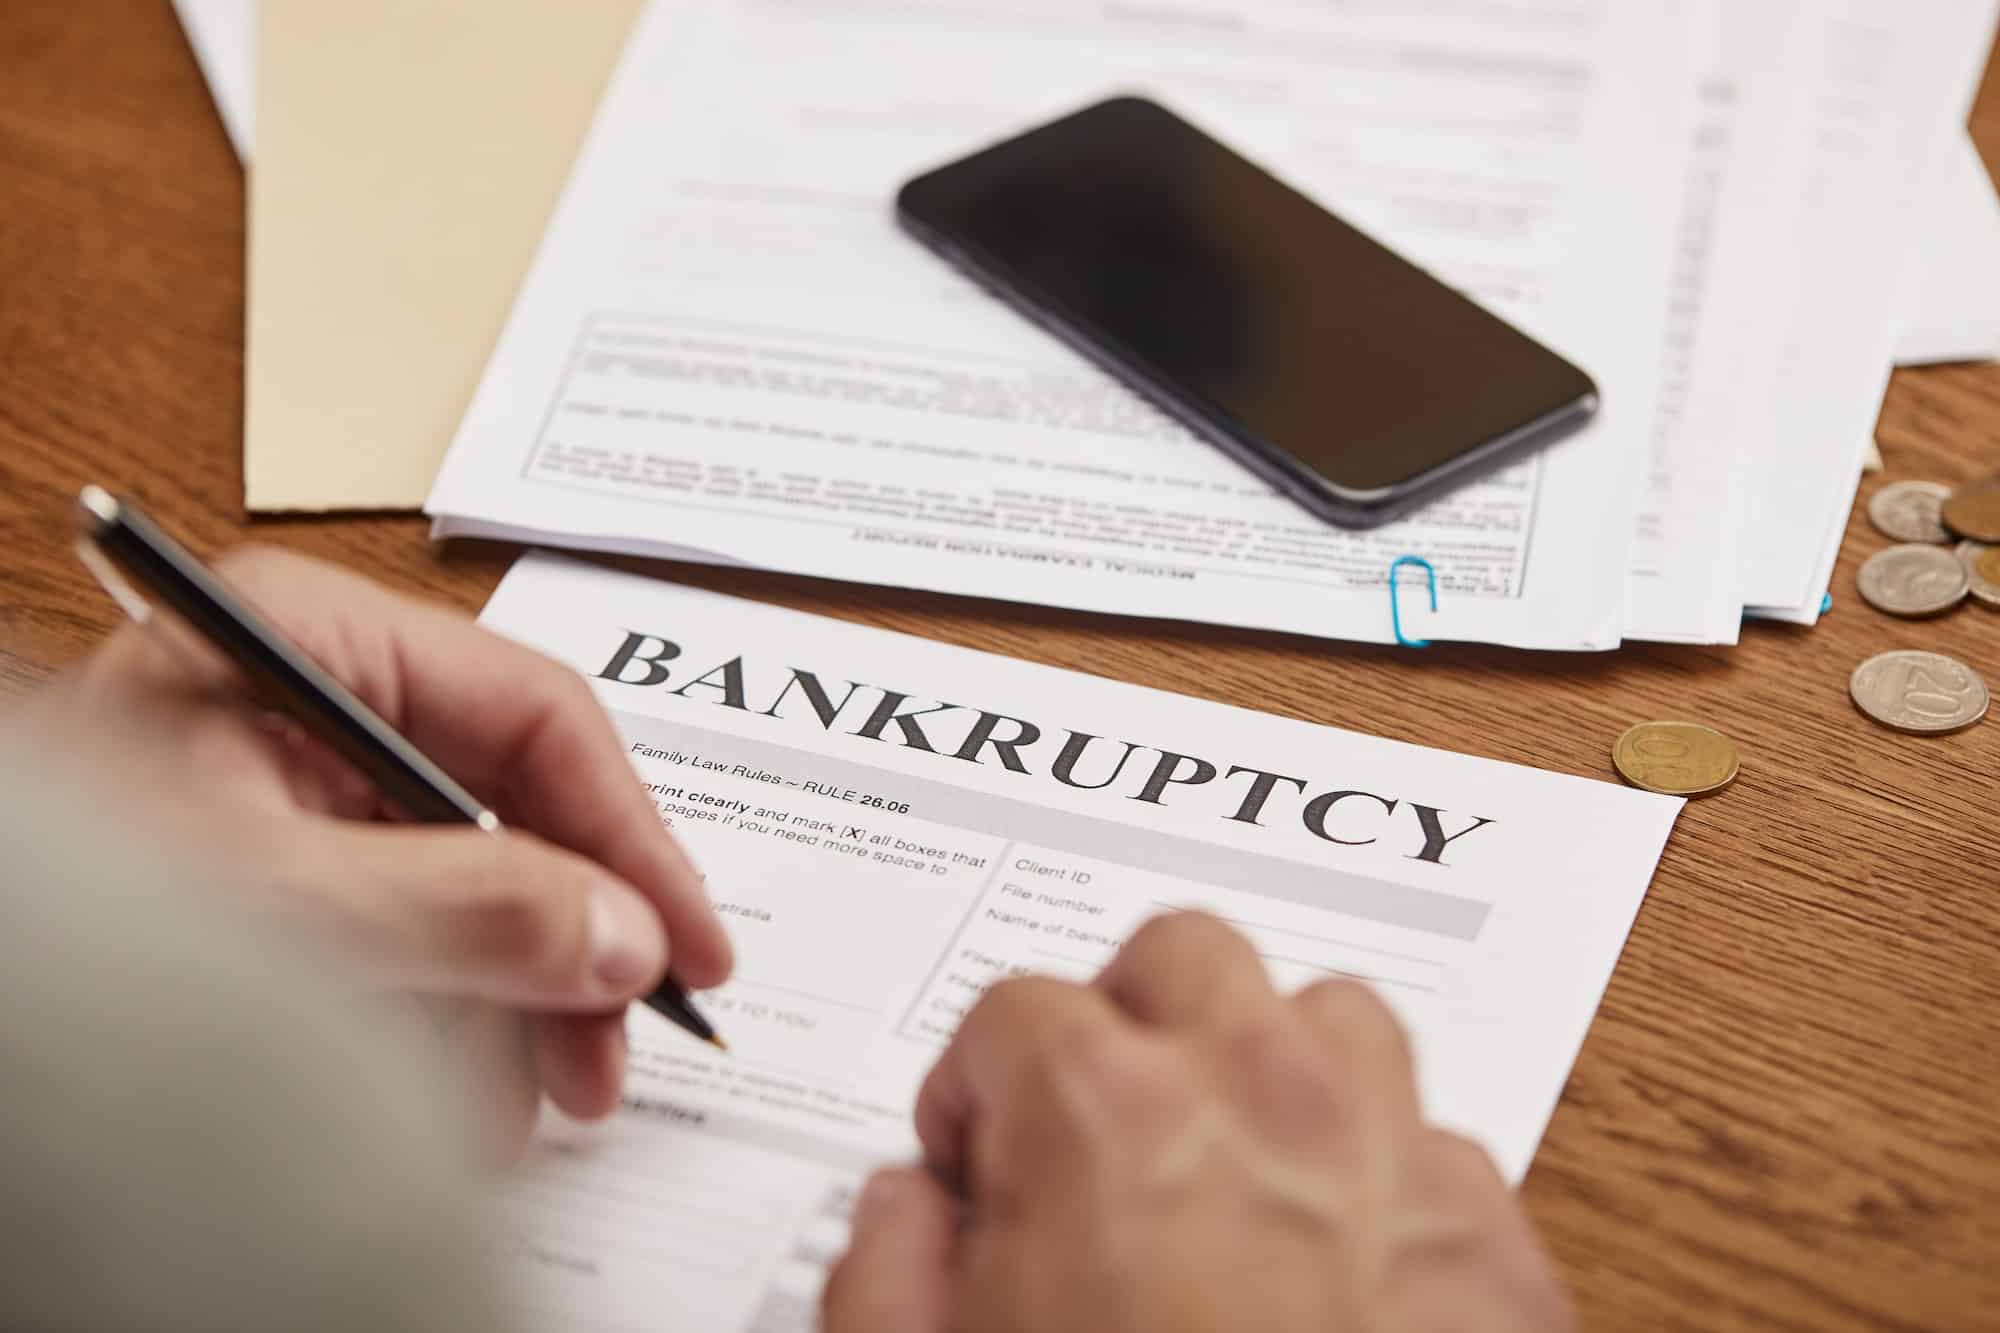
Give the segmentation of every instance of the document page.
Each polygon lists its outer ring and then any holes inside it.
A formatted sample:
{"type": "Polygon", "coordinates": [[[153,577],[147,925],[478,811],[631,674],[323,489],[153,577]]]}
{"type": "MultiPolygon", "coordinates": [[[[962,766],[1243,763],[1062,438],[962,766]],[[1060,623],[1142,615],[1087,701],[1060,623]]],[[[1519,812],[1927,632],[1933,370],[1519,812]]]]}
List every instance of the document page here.
{"type": "Polygon", "coordinates": [[[1916,9],[1882,0],[1840,0],[1804,7],[1787,80],[1797,91],[1779,167],[1789,179],[1780,201],[1792,241],[1777,257],[1794,268],[1789,326],[1767,388],[1775,409],[1768,437],[1752,442],[1741,563],[1745,604],[1809,623],[1817,616],[1893,360],[1907,268],[1889,257],[1905,257],[1931,162],[1951,149],[1993,33],[1994,0],[1937,0],[1916,9]]]}
{"type": "MultiPolygon", "coordinates": [[[[698,1000],[731,1046],[714,1052],[641,1008],[629,1020],[633,1064],[621,1112],[596,1127],[547,1116],[507,1200],[503,1253],[533,1327],[807,1331],[826,1266],[843,1248],[848,1205],[866,1170],[916,1153],[909,1115],[922,1077],[985,987],[1025,971],[1089,978],[1144,919],[1176,907],[1204,907],[1243,929],[1286,989],[1331,975],[1366,979],[1410,1026],[1427,1113],[1487,1146],[1510,1181],[1525,1174],[1682,803],[1618,786],[1398,743],[769,607],[551,556],[527,556],[504,580],[481,618],[488,627],[554,655],[587,677],[612,716],[663,819],[690,850],[739,949],[736,977],[698,1000]]],[[[1322,700],[1272,699],[1276,708],[1330,714],[1322,700]]]]}
{"type": "Polygon", "coordinates": [[[2000,199],[1976,143],[1962,131],[1930,167],[1919,224],[1925,239],[1920,259],[1906,281],[1896,351],[1898,365],[1990,360],[2000,357],[2000,199]]]}
{"type": "Polygon", "coordinates": [[[1501,7],[1352,8],[1290,1],[1162,7],[1005,0],[946,6],[878,0],[661,2],[637,26],[567,193],[427,506],[443,535],[506,535],[1034,602],[1379,641],[1391,637],[1384,576],[1399,554],[1429,557],[1442,581],[1437,614],[1411,604],[1414,633],[1546,648],[1610,648],[1620,640],[1633,492],[1651,429],[1686,131],[1691,25],[1674,0],[1541,0],[1501,7]],[[899,233],[890,214],[896,187],[912,175],[1111,93],[1145,91],[1576,360],[1604,389],[1601,419],[1576,437],[1383,529],[1357,535],[1324,525],[899,233]]]}
{"type": "Polygon", "coordinates": [[[1684,642],[1736,642],[1742,618],[1737,536],[1742,520],[1742,453],[1768,426],[1768,381],[1753,366],[1774,363],[1772,350],[1784,337],[1791,292],[1780,255],[1791,239],[1772,223],[1771,183],[1785,177],[1777,163],[1790,110],[1790,89],[1781,77],[1798,7],[1791,0],[1764,0],[1763,4],[1701,5],[1695,13],[1707,37],[1694,82],[1686,187],[1681,197],[1658,400],[1634,532],[1625,637],[1684,642]]]}

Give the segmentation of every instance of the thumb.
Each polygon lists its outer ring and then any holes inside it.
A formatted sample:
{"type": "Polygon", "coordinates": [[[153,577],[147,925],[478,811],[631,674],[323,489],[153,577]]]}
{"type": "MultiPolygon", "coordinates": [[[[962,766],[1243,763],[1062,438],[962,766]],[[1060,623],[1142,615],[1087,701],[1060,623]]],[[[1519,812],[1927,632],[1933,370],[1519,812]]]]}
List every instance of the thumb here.
{"type": "Polygon", "coordinates": [[[956,1229],[956,1202],[930,1172],[920,1168],[894,1168],[877,1172],[869,1181],[856,1204],[849,1250],[830,1274],[823,1296],[822,1327],[825,1333],[940,1333],[945,1328],[950,1294],[950,1264],[956,1229]]]}
{"type": "Polygon", "coordinates": [[[385,986],[540,1010],[598,1012],[616,1008],[650,990],[666,972],[668,944],[659,912],[640,892],[590,860],[518,830],[492,834],[466,829],[312,819],[287,829],[281,852],[267,863],[293,883],[281,885],[280,901],[298,903],[370,979],[385,986]]]}

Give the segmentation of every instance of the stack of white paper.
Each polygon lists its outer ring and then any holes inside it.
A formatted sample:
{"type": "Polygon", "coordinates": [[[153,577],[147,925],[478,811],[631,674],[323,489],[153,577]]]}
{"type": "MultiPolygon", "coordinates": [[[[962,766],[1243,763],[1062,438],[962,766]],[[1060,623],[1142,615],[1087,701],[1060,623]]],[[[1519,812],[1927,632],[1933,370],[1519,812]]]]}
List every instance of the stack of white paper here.
{"type": "Polygon", "coordinates": [[[1621,639],[1634,464],[1650,433],[1680,172],[1688,130],[1681,112],[1695,38],[1678,5],[1575,0],[1564,24],[1454,15],[1330,17],[1322,4],[1249,4],[1199,23],[1160,23],[1152,10],[999,0],[968,10],[849,4],[655,4],[641,21],[430,503],[444,533],[504,534],[1129,614],[1193,619],[1346,638],[1387,638],[1384,572],[1405,551],[1430,556],[1444,585],[1428,634],[1543,648],[1611,648],[1621,639]],[[1123,87],[1146,89],[1585,363],[1606,393],[1600,420],[1564,444],[1387,528],[1359,535],[1322,525],[900,235],[889,214],[896,187],[914,171],[1123,87]]]}
{"type": "Polygon", "coordinates": [[[1790,288],[1786,330],[1773,365],[1767,358],[1751,370],[1762,412],[1747,446],[1740,599],[1757,613],[1810,624],[1818,615],[1891,365],[1905,277],[1921,252],[1911,244],[1930,163],[1953,145],[1947,128],[1963,121],[1992,31],[1992,5],[1973,0],[1965,4],[1929,6],[1914,17],[1907,6],[1873,3],[1802,6],[1797,33],[1786,49],[1788,81],[1799,89],[1782,132],[1785,187],[1772,212],[1782,239],[1768,257],[1790,288]]]}
{"type": "MultiPolygon", "coordinates": [[[[1727,644],[1747,612],[1809,623],[1817,616],[1891,362],[2000,354],[2000,206],[1961,125],[1992,33],[1995,1],[1785,0],[1544,0],[1519,7],[1332,8],[1299,0],[1223,3],[1184,13],[1023,0],[944,8],[908,3],[655,0],[638,27],[428,505],[440,533],[515,537],[1090,609],[1382,641],[1391,637],[1384,575],[1396,555],[1423,554],[1441,574],[1438,612],[1409,599],[1412,633],[1541,648],[1604,649],[1630,638],[1727,644]],[[1320,524],[899,235],[890,216],[894,187],[916,172],[1118,89],[1149,92],[1582,364],[1606,391],[1602,419],[1565,443],[1387,528],[1357,535],[1320,524]]],[[[183,0],[182,10],[227,106],[221,63],[250,6],[183,0]]]]}

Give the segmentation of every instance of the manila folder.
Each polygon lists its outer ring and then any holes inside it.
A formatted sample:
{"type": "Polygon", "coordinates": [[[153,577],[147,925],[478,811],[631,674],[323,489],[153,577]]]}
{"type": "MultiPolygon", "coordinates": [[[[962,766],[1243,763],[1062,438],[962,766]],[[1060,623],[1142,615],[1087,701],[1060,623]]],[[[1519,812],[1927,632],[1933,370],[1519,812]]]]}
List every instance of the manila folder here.
{"type": "Polygon", "coordinates": [[[419,508],[495,342],[639,5],[640,0],[262,0],[259,11],[256,158],[251,172],[245,450],[246,506],[253,511],[419,508]]]}

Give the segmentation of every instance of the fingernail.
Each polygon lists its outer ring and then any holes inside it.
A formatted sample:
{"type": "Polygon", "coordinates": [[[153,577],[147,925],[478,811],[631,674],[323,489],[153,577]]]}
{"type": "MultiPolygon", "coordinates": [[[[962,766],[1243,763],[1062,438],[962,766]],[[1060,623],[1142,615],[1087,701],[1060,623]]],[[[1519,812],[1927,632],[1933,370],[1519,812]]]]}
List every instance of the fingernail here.
{"type": "Polygon", "coordinates": [[[648,983],[659,965],[660,927],[653,909],[632,891],[616,888],[601,888],[592,895],[588,909],[592,971],[599,985],[612,992],[631,992],[648,983]]]}

